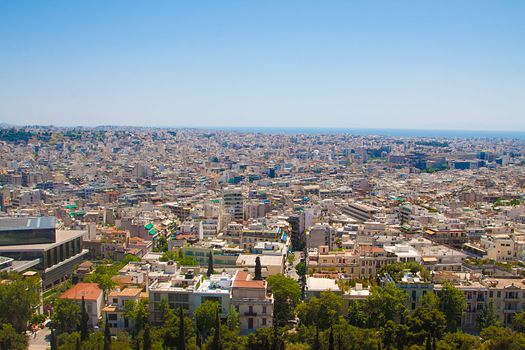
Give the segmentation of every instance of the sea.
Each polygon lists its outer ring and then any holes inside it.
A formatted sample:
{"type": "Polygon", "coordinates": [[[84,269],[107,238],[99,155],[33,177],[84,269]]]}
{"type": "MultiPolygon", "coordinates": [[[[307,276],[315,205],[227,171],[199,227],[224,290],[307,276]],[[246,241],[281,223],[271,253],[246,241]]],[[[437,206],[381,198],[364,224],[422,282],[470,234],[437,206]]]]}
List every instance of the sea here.
{"type": "Polygon", "coordinates": [[[525,140],[525,131],[473,130],[448,130],[414,129],[392,129],[370,128],[306,128],[284,127],[211,127],[209,128],[196,128],[199,129],[228,131],[246,133],[281,134],[289,135],[306,134],[311,135],[346,134],[368,136],[373,135],[397,137],[411,137],[434,138],[466,138],[489,139],[514,139],[525,140]]]}

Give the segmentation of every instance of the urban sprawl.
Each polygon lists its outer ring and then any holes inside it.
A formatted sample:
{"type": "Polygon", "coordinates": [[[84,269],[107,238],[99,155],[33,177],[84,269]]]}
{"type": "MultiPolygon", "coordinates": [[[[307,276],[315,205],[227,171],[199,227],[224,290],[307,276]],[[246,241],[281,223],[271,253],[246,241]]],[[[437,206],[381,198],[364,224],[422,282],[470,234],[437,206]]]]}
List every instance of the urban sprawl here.
{"type": "Polygon", "coordinates": [[[289,134],[210,130],[119,127],[67,128],[33,126],[0,128],[0,350],[9,349],[145,349],[285,349],[289,350],[414,349],[525,349],[525,140],[493,138],[430,138],[337,134],[289,134]]]}

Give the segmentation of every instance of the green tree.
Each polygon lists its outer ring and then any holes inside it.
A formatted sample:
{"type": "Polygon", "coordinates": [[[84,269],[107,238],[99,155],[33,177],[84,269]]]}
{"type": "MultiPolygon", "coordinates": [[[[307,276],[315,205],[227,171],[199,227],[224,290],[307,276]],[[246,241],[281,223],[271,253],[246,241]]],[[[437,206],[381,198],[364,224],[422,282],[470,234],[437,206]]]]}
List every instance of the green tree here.
{"type": "Polygon", "coordinates": [[[80,332],[76,331],[75,332],[67,333],[63,333],[58,336],[58,342],[57,340],[59,350],[76,350],[80,347],[81,350],[80,332]]]}
{"type": "Polygon", "coordinates": [[[279,349],[281,345],[281,340],[279,334],[279,327],[274,322],[272,329],[273,331],[272,348],[270,349],[275,350],[279,350],[279,349]]]}
{"type": "Polygon", "coordinates": [[[69,332],[76,330],[80,323],[81,315],[81,308],[75,301],[63,299],[57,299],[54,305],[54,309],[52,317],[52,320],[55,326],[58,329],[62,331],[69,332]]]}
{"type": "Polygon", "coordinates": [[[525,311],[523,311],[518,313],[513,316],[512,323],[513,329],[520,332],[525,333],[525,311]]]}
{"type": "Polygon", "coordinates": [[[286,343],[285,348],[285,350],[310,350],[310,346],[308,344],[304,343],[286,343]]]}
{"type": "Polygon", "coordinates": [[[161,316],[162,322],[162,327],[159,327],[158,332],[158,336],[162,341],[165,348],[171,348],[175,347],[177,342],[178,326],[178,319],[174,311],[170,307],[166,299],[163,299],[160,304],[159,308],[161,316]]]}
{"type": "Polygon", "coordinates": [[[525,336],[520,333],[514,332],[507,328],[492,325],[485,328],[481,331],[480,335],[483,340],[483,348],[493,350],[520,350],[525,349],[525,336]]]}
{"type": "Polygon", "coordinates": [[[295,268],[298,275],[301,277],[305,276],[307,273],[307,269],[306,262],[302,261],[298,263],[295,268]]]}
{"type": "Polygon", "coordinates": [[[144,328],[143,341],[143,350],[151,350],[152,348],[152,341],[151,337],[150,328],[149,324],[146,324],[144,328]]]}
{"type": "Polygon", "coordinates": [[[299,303],[301,295],[301,291],[300,287],[296,281],[282,275],[273,275],[267,278],[268,285],[274,297],[274,318],[278,326],[284,326],[288,321],[294,317],[294,311],[297,304],[299,303]]]}
{"type": "Polygon", "coordinates": [[[86,308],[84,296],[82,296],[81,310],[80,329],[80,339],[83,341],[87,339],[89,335],[89,331],[88,326],[89,316],[86,310],[86,308]]]}
{"type": "Polygon", "coordinates": [[[446,328],[447,332],[454,332],[460,327],[461,323],[461,319],[465,309],[466,309],[467,305],[463,292],[458,289],[449,283],[447,281],[443,286],[439,297],[440,303],[440,309],[444,314],[446,318],[447,324],[446,328]]]}
{"type": "Polygon", "coordinates": [[[58,341],[57,337],[55,333],[55,331],[52,327],[50,337],[50,349],[53,350],[58,350],[58,341]]]}
{"type": "Polygon", "coordinates": [[[391,320],[389,320],[382,328],[380,333],[382,337],[382,342],[385,349],[389,350],[396,347],[397,343],[398,335],[398,324],[397,324],[391,320]]]}
{"type": "Polygon", "coordinates": [[[441,341],[451,347],[451,349],[467,350],[475,350],[480,348],[481,344],[479,337],[464,333],[460,332],[456,332],[452,333],[447,333],[439,343],[438,341],[438,348],[444,347],[444,345],[440,345],[441,341]]]}
{"type": "Polygon", "coordinates": [[[214,327],[215,323],[215,316],[217,309],[217,303],[210,301],[206,301],[200,305],[196,308],[194,312],[194,316],[197,328],[202,337],[205,342],[210,330],[214,327]]]}
{"type": "Polygon", "coordinates": [[[358,327],[363,327],[367,324],[367,319],[366,315],[364,311],[364,303],[356,300],[351,300],[348,305],[347,314],[347,319],[350,325],[358,327]]]}
{"type": "Polygon", "coordinates": [[[319,328],[317,325],[315,328],[315,336],[314,341],[312,345],[313,349],[321,349],[321,345],[319,332],[319,328]]]}
{"type": "Polygon", "coordinates": [[[229,330],[233,332],[238,332],[239,328],[239,315],[236,309],[232,304],[227,318],[227,325],[229,330]]]}
{"type": "Polygon", "coordinates": [[[91,332],[88,339],[82,343],[82,346],[83,350],[101,350],[101,347],[104,343],[104,333],[99,331],[100,332],[91,332]]]}
{"type": "Polygon", "coordinates": [[[329,338],[328,346],[328,350],[334,350],[334,339],[333,332],[333,328],[331,325],[330,329],[329,338]]]}
{"type": "Polygon", "coordinates": [[[178,343],[177,350],[185,350],[186,348],[185,330],[184,323],[184,315],[183,308],[179,306],[179,326],[178,343]]]}
{"type": "Polygon", "coordinates": [[[18,333],[15,329],[11,324],[0,324],[0,350],[23,350],[27,349],[28,345],[28,340],[26,335],[18,333]]]}
{"type": "Polygon", "coordinates": [[[262,280],[262,270],[261,261],[259,256],[257,256],[255,260],[255,267],[254,276],[254,280],[262,280]]]}
{"type": "Polygon", "coordinates": [[[104,332],[103,349],[106,350],[111,350],[111,342],[112,342],[109,324],[109,321],[107,315],[106,316],[104,328],[104,332]]]}
{"type": "Polygon", "coordinates": [[[407,294],[403,291],[397,289],[393,283],[388,283],[383,287],[373,287],[370,296],[368,296],[363,305],[364,314],[368,315],[368,325],[372,327],[379,327],[385,324],[389,320],[396,322],[400,322],[405,316],[406,312],[407,294]]]}
{"type": "Polygon", "coordinates": [[[209,252],[208,255],[208,261],[207,276],[210,277],[214,272],[213,260],[213,256],[212,252],[209,252]]]}
{"type": "Polygon", "coordinates": [[[219,314],[219,309],[217,305],[216,307],[216,312],[215,321],[214,334],[210,349],[211,350],[222,350],[223,348],[222,342],[221,339],[221,324],[219,314]]]}
{"type": "Polygon", "coordinates": [[[260,328],[248,336],[246,349],[255,350],[267,350],[271,349],[273,341],[274,336],[274,332],[272,328],[260,328]]]}
{"type": "Polygon", "coordinates": [[[491,300],[488,304],[484,306],[479,315],[477,320],[478,322],[478,328],[481,330],[488,327],[492,326],[496,326],[499,325],[499,321],[495,310],[493,301],[491,300]]]}
{"type": "Polygon", "coordinates": [[[132,335],[134,336],[140,333],[144,328],[149,318],[149,311],[148,300],[142,299],[138,301],[129,300],[124,303],[124,316],[127,320],[131,320],[130,324],[132,325],[132,335]]]}
{"type": "Polygon", "coordinates": [[[27,325],[33,314],[35,306],[40,302],[40,287],[39,278],[35,277],[22,279],[19,274],[10,274],[5,282],[0,284],[0,324],[5,323],[11,324],[17,332],[21,332],[26,329],[27,325]]]}
{"type": "Polygon", "coordinates": [[[410,271],[412,273],[419,273],[422,278],[426,280],[430,280],[430,273],[425,267],[418,263],[414,261],[410,261],[405,263],[399,263],[390,264],[382,266],[379,270],[380,275],[387,273],[395,280],[400,280],[403,276],[406,270],[410,271]]]}
{"type": "Polygon", "coordinates": [[[338,320],[343,304],[342,298],[338,295],[329,291],[321,292],[320,298],[313,297],[307,302],[298,305],[297,310],[297,314],[302,324],[307,326],[312,325],[318,326],[321,330],[325,330],[338,320]]]}
{"type": "Polygon", "coordinates": [[[119,266],[120,267],[118,270],[122,267],[126,265],[131,262],[140,262],[141,260],[142,259],[138,256],[131,254],[125,254],[124,258],[119,266]]]}
{"type": "Polygon", "coordinates": [[[409,318],[409,329],[414,339],[420,344],[425,338],[426,340],[427,349],[432,344],[436,342],[437,338],[441,337],[446,327],[446,320],[444,314],[439,309],[439,299],[432,293],[426,293],[421,300],[421,304],[409,318]]]}
{"type": "Polygon", "coordinates": [[[103,291],[105,299],[108,296],[110,291],[116,287],[116,283],[112,278],[115,273],[113,275],[113,273],[109,271],[110,272],[96,272],[91,275],[92,276],[86,276],[84,281],[88,282],[97,283],[103,291]]]}

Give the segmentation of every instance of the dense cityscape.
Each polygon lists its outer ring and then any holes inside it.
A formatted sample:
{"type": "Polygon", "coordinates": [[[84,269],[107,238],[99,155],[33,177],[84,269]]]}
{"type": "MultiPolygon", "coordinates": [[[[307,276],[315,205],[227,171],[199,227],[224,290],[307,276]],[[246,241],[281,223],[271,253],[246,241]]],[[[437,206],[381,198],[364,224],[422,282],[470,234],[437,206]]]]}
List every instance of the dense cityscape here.
{"type": "Polygon", "coordinates": [[[313,132],[308,133],[240,131],[186,128],[2,126],[0,134],[0,350],[177,349],[345,350],[356,349],[525,349],[525,139],[495,137],[422,137],[313,132]]]}

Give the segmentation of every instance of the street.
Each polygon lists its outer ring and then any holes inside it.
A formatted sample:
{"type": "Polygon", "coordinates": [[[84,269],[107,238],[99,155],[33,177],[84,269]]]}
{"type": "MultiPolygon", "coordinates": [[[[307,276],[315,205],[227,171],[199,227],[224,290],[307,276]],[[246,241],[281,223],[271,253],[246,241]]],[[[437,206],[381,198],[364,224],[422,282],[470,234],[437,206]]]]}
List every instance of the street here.
{"type": "Polygon", "coordinates": [[[28,336],[29,342],[29,350],[45,350],[50,348],[50,329],[46,327],[46,328],[38,330],[35,338],[34,335],[30,333],[28,336]]]}

